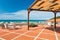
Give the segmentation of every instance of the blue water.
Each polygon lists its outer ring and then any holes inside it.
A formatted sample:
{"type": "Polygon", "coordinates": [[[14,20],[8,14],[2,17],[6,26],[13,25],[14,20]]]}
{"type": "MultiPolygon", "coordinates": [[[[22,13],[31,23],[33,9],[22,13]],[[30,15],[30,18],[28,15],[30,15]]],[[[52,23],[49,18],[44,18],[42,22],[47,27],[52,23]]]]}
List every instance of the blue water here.
{"type": "MultiPolygon", "coordinates": [[[[0,20],[0,22],[27,22],[29,21],[27,20],[0,20]]],[[[46,20],[30,20],[29,22],[46,22],[46,20]]]]}

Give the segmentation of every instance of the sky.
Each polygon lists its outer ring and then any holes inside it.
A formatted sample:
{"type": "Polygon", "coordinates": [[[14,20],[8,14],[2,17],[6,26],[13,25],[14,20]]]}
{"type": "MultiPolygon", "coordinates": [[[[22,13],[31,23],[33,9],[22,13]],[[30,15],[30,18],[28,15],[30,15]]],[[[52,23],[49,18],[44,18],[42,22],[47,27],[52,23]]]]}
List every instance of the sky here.
{"type": "MultiPolygon", "coordinates": [[[[0,20],[27,20],[28,16],[27,18],[28,11],[27,10],[30,5],[35,1],[33,0],[0,0],[0,20]]],[[[30,20],[47,20],[54,17],[52,16],[55,15],[51,12],[48,12],[38,11],[31,11],[30,16],[30,20]]],[[[58,16],[60,16],[59,12],[57,15],[58,16]]]]}

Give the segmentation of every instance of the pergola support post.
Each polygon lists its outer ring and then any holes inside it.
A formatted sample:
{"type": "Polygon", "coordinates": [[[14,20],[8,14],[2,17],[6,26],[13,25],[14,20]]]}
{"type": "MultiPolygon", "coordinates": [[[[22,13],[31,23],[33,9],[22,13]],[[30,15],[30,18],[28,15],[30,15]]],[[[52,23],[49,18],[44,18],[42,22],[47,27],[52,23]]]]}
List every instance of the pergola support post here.
{"type": "Polygon", "coordinates": [[[54,12],[54,27],[56,30],[56,12],[54,12]]]}
{"type": "Polygon", "coordinates": [[[30,9],[28,9],[28,31],[29,29],[29,19],[30,9]]]}

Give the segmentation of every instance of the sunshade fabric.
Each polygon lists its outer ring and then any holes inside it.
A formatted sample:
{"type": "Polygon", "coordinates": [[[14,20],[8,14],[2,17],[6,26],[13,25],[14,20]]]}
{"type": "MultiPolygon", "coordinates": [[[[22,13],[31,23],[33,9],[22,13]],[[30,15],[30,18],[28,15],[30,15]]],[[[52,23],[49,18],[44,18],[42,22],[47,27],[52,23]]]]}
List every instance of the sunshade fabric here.
{"type": "Polygon", "coordinates": [[[59,11],[60,13],[60,0],[35,0],[35,2],[31,5],[29,9],[33,10],[37,10],[44,11],[42,10],[47,11],[59,11]]]}

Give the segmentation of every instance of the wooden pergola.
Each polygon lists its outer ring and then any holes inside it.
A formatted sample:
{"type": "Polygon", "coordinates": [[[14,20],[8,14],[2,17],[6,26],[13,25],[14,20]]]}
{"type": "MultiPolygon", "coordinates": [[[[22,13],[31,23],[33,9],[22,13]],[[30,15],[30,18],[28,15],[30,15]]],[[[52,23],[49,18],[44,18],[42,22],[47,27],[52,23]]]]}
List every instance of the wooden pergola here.
{"type": "Polygon", "coordinates": [[[60,0],[35,0],[32,5],[28,8],[28,31],[29,29],[29,17],[30,11],[34,10],[36,11],[40,11],[53,12],[54,14],[54,27],[56,30],[56,13],[59,12],[60,12],[60,0]]]}

